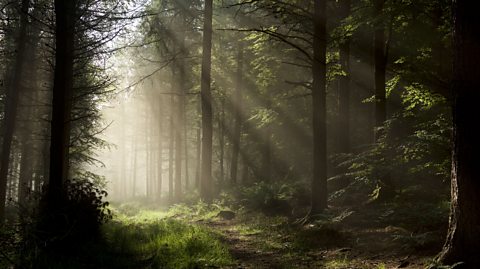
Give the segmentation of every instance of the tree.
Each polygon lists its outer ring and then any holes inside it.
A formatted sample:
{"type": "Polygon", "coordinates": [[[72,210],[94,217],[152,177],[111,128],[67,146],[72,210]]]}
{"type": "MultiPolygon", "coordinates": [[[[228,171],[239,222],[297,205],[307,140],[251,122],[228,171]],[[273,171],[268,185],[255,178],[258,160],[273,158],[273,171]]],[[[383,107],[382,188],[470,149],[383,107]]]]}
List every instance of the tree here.
{"type": "MultiPolygon", "coordinates": [[[[339,46],[339,51],[340,63],[342,70],[345,73],[340,77],[339,86],[339,129],[338,133],[339,139],[339,151],[344,153],[349,152],[350,148],[350,126],[349,122],[350,118],[349,116],[350,112],[349,108],[350,98],[350,37],[346,36],[339,46]]],[[[351,7],[351,0],[343,0],[340,4],[340,9],[341,17],[345,20],[349,16],[351,7]]]]}
{"type": "Polygon", "coordinates": [[[202,134],[201,183],[200,191],[202,198],[209,202],[212,198],[212,135],[213,137],[212,122],[213,115],[212,106],[211,81],[211,60],[212,38],[212,22],[213,0],[205,0],[204,17],[202,66],[201,71],[201,93],[202,115],[202,134]]]}
{"type": "Polygon", "coordinates": [[[1,151],[0,174],[0,223],[4,221],[5,212],[6,192],[8,173],[10,162],[11,147],[15,125],[17,112],[17,109],[23,70],[25,60],[27,32],[28,15],[29,5],[29,0],[22,0],[20,11],[20,23],[18,36],[17,51],[11,84],[8,88],[7,98],[5,108],[5,117],[2,123],[3,138],[1,151]]]}
{"type": "Polygon", "coordinates": [[[51,206],[59,206],[62,197],[63,189],[63,183],[68,178],[70,131],[70,126],[72,102],[73,74],[75,34],[75,15],[76,1],[67,1],[55,0],[56,27],[56,37],[55,63],[52,106],[51,134],[50,143],[50,162],[47,203],[51,206]]]}
{"type": "Polygon", "coordinates": [[[480,264],[479,252],[480,248],[480,213],[477,208],[480,203],[480,173],[477,165],[480,148],[479,132],[475,125],[478,118],[478,100],[480,100],[480,69],[478,65],[480,61],[480,18],[477,13],[474,2],[453,0],[454,30],[453,97],[453,139],[451,185],[451,208],[449,228],[445,244],[438,258],[442,262],[449,265],[459,262],[464,262],[465,268],[478,268],[480,264]]]}
{"type": "Polygon", "coordinates": [[[314,21],[313,56],[312,75],[313,79],[312,88],[313,129],[313,176],[311,184],[311,209],[310,214],[313,215],[320,213],[327,207],[327,172],[326,123],[326,73],[327,69],[326,64],[327,35],[326,26],[326,0],[315,0],[314,5],[314,21]]]}
{"type": "Polygon", "coordinates": [[[383,125],[386,119],[386,89],[385,85],[386,67],[385,42],[385,30],[383,9],[384,9],[385,0],[374,0],[374,13],[375,17],[374,30],[374,49],[375,89],[375,141],[378,142],[381,136],[381,132],[379,130],[383,125]]]}
{"type": "Polygon", "coordinates": [[[241,132],[242,120],[243,107],[242,100],[242,86],[243,66],[244,50],[242,40],[239,40],[237,60],[237,64],[236,81],[235,90],[233,100],[234,112],[234,122],[232,140],[232,152],[230,174],[230,179],[232,184],[236,184],[237,180],[238,160],[239,151],[240,145],[241,132]]]}

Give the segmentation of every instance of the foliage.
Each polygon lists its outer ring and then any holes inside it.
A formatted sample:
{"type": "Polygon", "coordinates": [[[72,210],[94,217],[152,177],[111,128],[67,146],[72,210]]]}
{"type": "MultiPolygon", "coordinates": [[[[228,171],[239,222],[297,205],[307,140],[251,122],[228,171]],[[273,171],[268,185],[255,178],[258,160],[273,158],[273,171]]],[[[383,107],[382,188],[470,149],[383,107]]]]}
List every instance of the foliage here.
{"type": "Polygon", "coordinates": [[[109,203],[104,200],[108,193],[88,180],[67,180],[64,185],[64,195],[60,203],[52,205],[48,200],[48,196],[46,196],[41,203],[41,207],[39,211],[38,222],[30,223],[34,228],[31,233],[26,235],[27,244],[34,244],[26,247],[27,251],[36,251],[36,249],[48,251],[54,250],[62,252],[67,251],[71,251],[71,248],[75,248],[75,242],[83,242],[95,239],[100,236],[100,229],[101,225],[111,219],[111,212],[108,207],[109,203]],[[30,239],[33,235],[34,240],[30,239]]]}
{"type": "Polygon", "coordinates": [[[234,190],[232,194],[240,205],[248,209],[253,210],[261,211],[267,214],[271,214],[275,215],[277,214],[289,216],[292,215],[292,209],[304,206],[308,203],[307,191],[303,184],[290,182],[267,182],[263,181],[261,182],[256,182],[250,186],[241,187],[236,190],[234,190]]]}
{"type": "Polygon", "coordinates": [[[145,257],[152,268],[207,268],[227,265],[231,263],[231,259],[227,250],[218,240],[218,235],[204,228],[187,224],[181,221],[171,219],[167,220],[163,219],[137,220],[130,218],[120,222],[114,222],[109,226],[106,227],[106,236],[108,241],[114,248],[116,252],[129,254],[138,257],[145,257]]]}

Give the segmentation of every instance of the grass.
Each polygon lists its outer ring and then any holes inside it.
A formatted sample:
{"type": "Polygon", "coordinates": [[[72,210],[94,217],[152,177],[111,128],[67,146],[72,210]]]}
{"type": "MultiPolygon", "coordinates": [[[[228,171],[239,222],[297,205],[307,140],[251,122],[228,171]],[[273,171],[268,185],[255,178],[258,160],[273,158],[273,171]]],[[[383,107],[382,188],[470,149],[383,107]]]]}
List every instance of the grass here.
{"type": "Polygon", "coordinates": [[[145,218],[146,214],[144,211],[142,218],[138,219],[130,217],[125,220],[114,222],[105,227],[105,233],[107,237],[107,241],[116,248],[116,253],[132,254],[149,264],[149,268],[203,268],[224,266],[232,263],[227,249],[220,243],[218,235],[211,231],[205,228],[185,223],[179,220],[169,219],[161,219],[155,218],[156,214],[152,214],[152,219],[145,218]]]}
{"type": "Polygon", "coordinates": [[[218,234],[206,227],[192,224],[186,221],[169,217],[173,212],[168,212],[144,210],[136,210],[132,208],[115,208],[115,218],[102,227],[102,239],[94,242],[85,242],[74,247],[70,250],[61,251],[61,256],[58,252],[46,253],[33,259],[31,268],[67,268],[71,269],[108,268],[116,269],[131,268],[139,269],[146,268],[177,268],[181,269],[200,268],[217,268],[232,264],[232,259],[227,249],[221,242],[218,234]],[[121,213],[128,210],[128,214],[121,213]]]}

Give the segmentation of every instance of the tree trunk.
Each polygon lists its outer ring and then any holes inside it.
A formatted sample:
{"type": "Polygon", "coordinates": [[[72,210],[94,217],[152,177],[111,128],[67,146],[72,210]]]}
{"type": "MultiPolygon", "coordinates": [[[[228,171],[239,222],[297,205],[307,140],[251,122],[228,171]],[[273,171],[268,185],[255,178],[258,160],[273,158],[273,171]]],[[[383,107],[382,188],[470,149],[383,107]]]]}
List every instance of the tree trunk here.
{"type": "MultiPolygon", "coordinates": [[[[345,74],[340,77],[339,86],[339,130],[338,134],[339,146],[338,150],[342,153],[348,153],[350,150],[350,127],[349,123],[350,115],[349,105],[350,99],[350,39],[348,36],[340,45],[340,62],[342,70],[345,74]]],[[[351,4],[351,0],[342,0],[340,9],[342,19],[346,19],[350,14],[351,4]]]]}
{"type": "Polygon", "coordinates": [[[196,139],[197,140],[196,145],[196,162],[195,181],[195,186],[198,190],[200,187],[201,167],[201,126],[198,126],[197,130],[196,139]]]}
{"type": "Polygon", "coordinates": [[[188,125],[187,118],[187,104],[186,100],[184,100],[183,111],[183,121],[184,141],[184,154],[185,158],[184,162],[185,176],[184,175],[185,181],[185,190],[188,190],[190,187],[189,169],[188,140],[188,136],[187,123],[188,125]]]}
{"type": "Polygon", "coordinates": [[[26,49],[27,29],[29,4],[29,0],[21,0],[20,26],[18,36],[17,51],[13,73],[13,78],[7,90],[5,109],[4,118],[2,122],[2,142],[0,166],[0,224],[3,223],[5,215],[6,191],[8,176],[8,169],[10,165],[10,158],[11,148],[17,113],[17,109],[24,66],[26,49]]]}
{"type": "Polygon", "coordinates": [[[385,85],[386,67],[385,42],[385,26],[383,18],[383,11],[385,0],[375,0],[374,5],[375,22],[374,43],[374,54],[375,92],[375,142],[378,142],[383,133],[378,129],[383,127],[386,118],[386,89],[385,85]]]}
{"type": "Polygon", "coordinates": [[[175,99],[173,95],[171,95],[170,102],[170,109],[171,111],[169,119],[169,169],[168,167],[169,173],[169,201],[173,203],[173,199],[174,189],[173,191],[174,185],[173,187],[174,179],[173,169],[174,163],[174,145],[175,141],[174,130],[175,127],[174,122],[174,118],[173,112],[175,99]]]}
{"type": "Polygon", "coordinates": [[[221,97],[221,102],[220,113],[218,122],[220,130],[219,139],[219,148],[220,154],[219,158],[220,170],[220,176],[219,180],[223,183],[224,182],[225,172],[225,167],[224,163],[225,157],[225,144],[224,146],[225,138],[225,97],[221,97]]]}
{"type": "Polygon", "coordinates": [[[454,99],[453,110],[453,148],[452,153],[451,208],[449,229],[445,245],[439,256],[440,261],[449,265],[459,262],[465,262],[463,268],[480,268],[480,213],[477,208],[480,203],[480,172],[478,168],[478,153],[480,149],[480,132],[475,126],[478,119],[478,100],[480,100],[480,68],[478,64],[480,59],[480,18],[477,13],[475,2],[454,0],[453,4],[454,24],[454,54],[453,95],[454,99]]]}
{"type": "Polygon", "coordinates": [[[311,187],[311,207],[310,214],[313,215],[320,213],[327,207],[327,170],[326,135],[326,50],[327,46],[326,19],[326,0],[315,0],[314,5],[314,37],[313,48],[314,52],[312,72],[313,79],[312,92],[313,126],[313,175],[311,187]]]}
{"type": "Polygon", "coordinates": [[[212,37],[212,22],[213,0],[205,0],[204,20],[203,37],[203,48],[202,59],[201,80],[202,120],[202,154],[201,185],[200,192],[203,199],[209,203],[212,199],[212,135],[213,137],[212,128],[213,113],[212,108],[211,81],[211,59],[212,37]]]}
{"type": "Polygon", "coordinates": [[[58,207],[63,195],[63,182],[68,179],[69,160],[70,128],[70,121],[72,102],[73,74],[74,57],[75,13],[76,1],[67,1],[55,0],[56,27],[56,39],[55,62],[52,109],[50,148],[50,162],[48,192],[48,203],[53,207],[58,207]]]}
{"type": "Polygon", "coordinates": [[[243,112],[242,88],[243,64],[243,43],[240,39],[239,43],[237,59],[236,87],[235,89],[233,101],[234,115],[234,123],[232,141],[232,154],[230,172],[230,178],[232,185],[237,183],[238,158],[240,146],[241,132],[243,112]]]}

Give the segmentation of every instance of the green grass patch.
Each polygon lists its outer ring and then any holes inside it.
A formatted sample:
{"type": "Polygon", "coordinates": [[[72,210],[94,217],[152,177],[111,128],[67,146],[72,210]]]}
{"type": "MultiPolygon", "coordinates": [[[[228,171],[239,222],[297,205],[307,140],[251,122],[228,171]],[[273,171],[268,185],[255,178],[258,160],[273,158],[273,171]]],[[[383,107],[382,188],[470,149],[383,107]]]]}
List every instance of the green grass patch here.
{"type": "Polygon", "coordinates": [[[226,247],[221,243],[219,235],[206,227],[189,223],[185,220],[170,218],[171,213],[167,212],[130,208],[115,208],[115,218],[102,227],[103,238],[94,242],[81,242],[71,250],[65,250],[60,253],[56,252],[44,253],[30,259],[34,262],[27,268],[69,268],[73,269],[104,268],[120,269],[133,268],[137,269],[175,268],[183,269],[196,268],[217,268],[232,264],[232,259],[226,247]],[[129,212],[125,215],[123,211],[129,212]]]}
{"type": "Polygon", "coordinates": [[[150,220],[143,218],[137,220],[130,218],[125,221],[116,221],[105,227],[105,233],[107,237],[107,241],[114,247],[116,247],[116,252],[133,255],[149,263],[149,268],[203,268],[225,266],[232,262],[228,250],[220,243],[218,235],[207,229],[199,226],[188,224],[179,220],[167,219],[150,220]]]}

